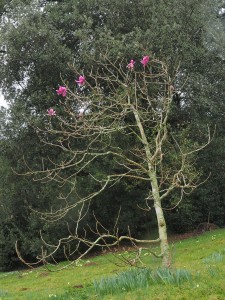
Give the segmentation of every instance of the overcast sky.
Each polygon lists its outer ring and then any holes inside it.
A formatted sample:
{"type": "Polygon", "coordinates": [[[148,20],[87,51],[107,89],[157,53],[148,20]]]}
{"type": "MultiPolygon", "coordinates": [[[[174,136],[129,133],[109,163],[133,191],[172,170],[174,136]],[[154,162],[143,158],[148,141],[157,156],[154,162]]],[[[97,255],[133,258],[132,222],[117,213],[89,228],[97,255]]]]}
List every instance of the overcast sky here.
{"type": "Polygon", "coordinates": [[[1,90],[0,92],[0,106],[8,107],[7,106],[7,105],[2,94],[1,95],[1,90]]]}

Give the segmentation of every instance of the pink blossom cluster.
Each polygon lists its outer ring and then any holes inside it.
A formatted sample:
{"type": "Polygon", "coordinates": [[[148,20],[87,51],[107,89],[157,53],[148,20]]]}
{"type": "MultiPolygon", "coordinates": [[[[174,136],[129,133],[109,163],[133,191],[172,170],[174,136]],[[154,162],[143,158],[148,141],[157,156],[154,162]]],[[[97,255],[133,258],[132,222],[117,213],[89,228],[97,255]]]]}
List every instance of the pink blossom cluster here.
{"type": "MultiPolygon", "coordinates": [[[[150,57],[148,56],[143,56],[142,60],[140,61],[144,68],[145,67],[146,67],[150,59],[150,57]]],[[[127,66],[128,69],[133,70],[135,62],[133,59],[131,59],[129,64],[127,66]]]]}
{"type": "Polygon", "coordinates": [[[67,90],[66,87],[62,86],[59,86],[59,89],[57,90],[56,91],[58,95],[63,95],[61,96],[66,97],[67,90]]]}
{"type": "MultiPolygon", "coordinates": [[[[62,97],[66,97],[67,91],[66,87],[60,85],[57,91],[56,89],[57,95],[62,95],[62,97]]],[[[85,77],[86,76],[80,75],[77,81],[76,79],[75,81],[78,85],[80,87],[84,85],[86,80],[85,77]]],[[[143,56],[143,57],[140,61],[144,68],[146,67],[150,59],[150,57],[146,55],[147,56],[143,56]]],[[[54,116],[56,115],[56,111],[52,108],[49,108],[47,111],[47,115],[50,116],[54,116]]],[[[128,69],[133,70],[135,63],[135,62],[132,58],[127,66],[128,69]]]]}
{"type": "Polygon", "coordinates": [[[81,75],[80,75],[78,80],[75,80],[76,84],[77,82],[79,86],[83,86],[85,82],[85,77],[81,75]]]}
{"type": "Polygon", "coordinates": [[[49,108],[47,111],[47,115],[50,116],[55,116],[56,115],[56,111],[52,108],[49,108]]]}
{"type": "MultiPolygon", "coordinates": [[[[63,86],[58,86],[60,87],[56,90],[57,94],[58,95],[62,95],[62,97],[66,97],[67,92],[67,88],[63,86]]],[[[76,79],[75,82],[79,85],[77,86],[82,86],[84,85],[86,80],[84,76],[80,75],[77,81],[76,79]]],[[[47,111],[47,115],[50,116],[56,116],[56,112],[53,108],[49,108],[47,111]]]]}

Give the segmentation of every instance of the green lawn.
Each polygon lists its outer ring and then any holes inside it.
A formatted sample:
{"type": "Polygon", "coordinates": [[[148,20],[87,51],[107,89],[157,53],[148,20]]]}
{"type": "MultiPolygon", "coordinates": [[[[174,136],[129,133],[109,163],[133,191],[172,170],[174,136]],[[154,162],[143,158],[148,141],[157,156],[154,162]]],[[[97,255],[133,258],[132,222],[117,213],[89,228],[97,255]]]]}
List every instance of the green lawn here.
{"type": "MultiPolygon", "coordinates": [[[[191,238],[186,240],[179,241],[172,245],[173,269],[180,269],[189,270],[193,277],[179,286],[173,284],[158,282],[152,283],[145,287],[135,289],[129,292],[121,288],[121,290],[115,289],[114,294],[99,295],[95,289],[93,283],[94,279],[98,281],[104,277],[112,277],[123,272],[127,268],[121,267],[121,257],[131,255],[127,252],[114,255],[110,254],[102,255],[87,260],[83,260],[78,266],[71,267],[59,272],[49,272],[43,267],[38,269],[7,273],[0,273],[0,299],[66,299],[87,299],[125,299],[129,300],[160,299],[162,300],[189,299],[225,300],[225,229],[221,229],[209,232],[200,236],[191,238]]],[[[153,270],[157,270],[161,262],[149,254],[145,254],[143,261],[153,270]]]]}

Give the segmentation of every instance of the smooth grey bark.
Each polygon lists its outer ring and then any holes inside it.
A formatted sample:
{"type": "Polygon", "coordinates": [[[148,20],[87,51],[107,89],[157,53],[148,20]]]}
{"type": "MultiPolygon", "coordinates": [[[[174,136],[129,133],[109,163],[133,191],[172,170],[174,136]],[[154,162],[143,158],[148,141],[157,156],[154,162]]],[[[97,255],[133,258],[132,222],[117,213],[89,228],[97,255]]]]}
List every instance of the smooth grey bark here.
{"type": "Polygon", "coordinates": [[[140,134],[142,142],[144,146],[146,157],[148,162],[148,166],[149,176],[151,184],[152,195],[154,202],[154,206],[156,214],[158,226],[158,231],[160,242],[161,253],[162,259],[162,265],[165,267],[170,267],[171,263],[171,259],[169,246],[168,242],[167,229],[166,223],[163,210],[161,204],[161,200],[159,190],[158,180],[157,179],[156,172],[151,162],[153,156],[151,153],[148,141],[141,121],[137,110],[136,110],[133,105],[132,108],[135,118],[140,134]]]}

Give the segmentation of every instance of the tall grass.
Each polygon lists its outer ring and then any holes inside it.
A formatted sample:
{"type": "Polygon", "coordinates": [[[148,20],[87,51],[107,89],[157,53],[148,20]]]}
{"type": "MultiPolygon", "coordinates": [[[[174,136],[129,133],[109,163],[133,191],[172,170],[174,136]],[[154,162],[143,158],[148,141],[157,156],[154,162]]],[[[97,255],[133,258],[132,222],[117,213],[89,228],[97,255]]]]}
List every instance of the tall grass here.
{"type": "Polygon", "coordinates": [[[174,270],[162,268],[158,268],[157,270],[151,270],[147,268],[140,269],[131,269],[127,271],[118,274],[118,275],[111,277],[106,277],[94,282],[94,287],[97,294],[101,296],[108,294],[114,294],[131,291],[140,288],[145,288],[152,285],[157,284],[174,285],[179,286],[186,281],[190,281],[192,277],[190,272],[186,270],[180,269],[174,270]]]}
{"type": "Polygon", "coordinates": [[[225,249],[223,249],[223,250],[219,252],[215,252],[213,253],[208,257],[203,260],[203,261],[206,265],[206,268],[209,275],[214,278],[220,275],[220,269],[218,265],[220,263],[225,262],[225,249]]]}
{"type": "Polygon", "coordinates": [[[203,260],[204,263],[213,263],[225,261],[225,249],[219,252],[215,252],[213,253],[208,257],[203,260]]]}
{"type": "Polygon", "coordinates": [[[8,292],[5,291],[0,289],[0,300],[2,296],[3,297],[4,297],[8,295],[8,292]]]}

